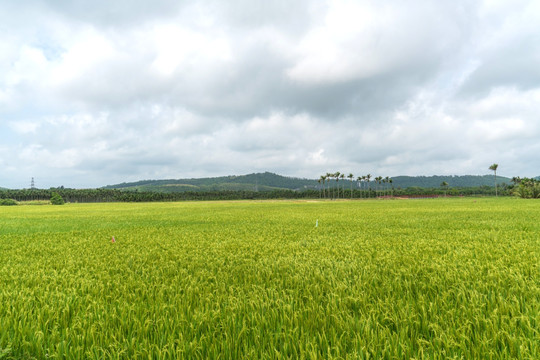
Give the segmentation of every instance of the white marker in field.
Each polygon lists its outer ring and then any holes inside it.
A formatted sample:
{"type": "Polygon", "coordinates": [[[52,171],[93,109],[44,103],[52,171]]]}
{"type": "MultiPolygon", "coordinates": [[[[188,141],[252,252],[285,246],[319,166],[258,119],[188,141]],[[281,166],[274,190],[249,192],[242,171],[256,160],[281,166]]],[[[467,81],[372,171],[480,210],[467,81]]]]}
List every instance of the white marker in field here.
{"type": "Polygon", "coordinates": [[[318,227],[318,220],[317,218],[315,227],[318,227]]]}

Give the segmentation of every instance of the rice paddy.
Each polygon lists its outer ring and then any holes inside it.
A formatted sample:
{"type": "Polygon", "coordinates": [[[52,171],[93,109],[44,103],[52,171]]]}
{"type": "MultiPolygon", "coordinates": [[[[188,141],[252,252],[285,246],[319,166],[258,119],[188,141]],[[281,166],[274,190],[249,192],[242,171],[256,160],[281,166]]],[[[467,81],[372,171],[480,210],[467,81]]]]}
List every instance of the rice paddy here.
{"type": "Polygon", "coordinates": [[[459,199],[419,200],[303,201],[70,204],[63,206],[24,206],[0,207],[0,359],[412,359],[540,359],[540,202],[515,199],[459,199]]]}

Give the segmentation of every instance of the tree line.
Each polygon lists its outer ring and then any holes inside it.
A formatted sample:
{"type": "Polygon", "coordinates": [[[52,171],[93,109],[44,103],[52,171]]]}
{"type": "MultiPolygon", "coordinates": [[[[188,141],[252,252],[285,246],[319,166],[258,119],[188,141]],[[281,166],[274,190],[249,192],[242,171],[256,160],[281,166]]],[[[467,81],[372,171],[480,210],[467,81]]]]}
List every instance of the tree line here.
{"type": "MultiPolygon", "coordinates": [[[[55,192],[59,194],[65,202],[70,203],[130,202],[200,201],[219,200],[247,200],[284,199],[311,199],[322,198],[324,189],[324,196],[328,198],[333,195],[337,198],[339,193],[339,198],[368,198],[398,196],[403,197],[423,197],[421,198],[444,196],[491,196],[495,194],[494,188],[489,186],[458,188],[433,188],[409,187],[404,189],[391,187],[389,181],[384,182],[386,188],[383,187],[383,179],[375,180],[375,178],[368,184],[367,179],[360,185],[356,184],[356,178],[351,190],[351,184],[334,180],[329,189],[327,180],[325,180],[325,188],[316,189],[294,190],[289,189],[266,191],[236,191],[232,190],[212,191],[200,191],[171,193],[140,191],[129,191],[114,189],[63,189],[59,188],[43,189],[0,190],[0,199],[12,199],[20,202],[31,201],[49,201],[55,192]]],[[[512,195],[515,190],[510,186],[503,185],[498,194],[507,195],[512,195]]]]}
{"type": "Polygon", "coordinates": [[[370,174],[355,177],[351,172],[347,175],[338,171],[334,173],[328,173],[321,175],[318,180],[319,186],[319,198],[325,198],[336,199],[348,197],[353,198],[367,198],[385,196],[393,196],[395,191],[392,178],[380,176],[374,177],[370,174]],[[347,189],[344,182],[348,180],[347,189]],[[333,182],[335,179],[335,185],[333,182]]]}
{"type": "Polygon", "coordinates": [[[12,199],[21,202],[29,201],[50,200],[54,193],[58,193],[65,202],[72,203],[126,202],[149,202],[170,201],[199,200],[219,200],[268,199],[291,199],[314,198],[318,195],[316,191],[297,191],[285,189],[281,190],[263,191],[236,191],[232,190],[214,191],[206,191],[180,192],[172,193],[141,191],[127,191],[115,189],[70,189],[52,188],[49,189],[0,190],[0,199],[12,199]]]}

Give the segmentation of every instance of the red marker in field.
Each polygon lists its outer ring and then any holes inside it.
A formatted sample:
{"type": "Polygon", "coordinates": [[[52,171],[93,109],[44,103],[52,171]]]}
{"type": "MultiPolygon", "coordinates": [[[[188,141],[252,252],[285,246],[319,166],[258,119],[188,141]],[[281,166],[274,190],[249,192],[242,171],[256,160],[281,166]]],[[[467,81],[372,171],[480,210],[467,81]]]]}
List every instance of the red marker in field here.
{"type": "Polygon", "coordinates": [[[112,236],[111,243],[115,243],[116,241],[114,236],[112,236]]]}

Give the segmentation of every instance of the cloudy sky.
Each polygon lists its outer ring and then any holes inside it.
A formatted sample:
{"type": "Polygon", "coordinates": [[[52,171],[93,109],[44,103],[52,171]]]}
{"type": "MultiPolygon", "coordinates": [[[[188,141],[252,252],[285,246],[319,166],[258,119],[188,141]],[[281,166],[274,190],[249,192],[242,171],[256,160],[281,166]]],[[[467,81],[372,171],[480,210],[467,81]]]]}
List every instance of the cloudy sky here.
{"type": "Polygon", "coordinates": [[[33,176],[38,188],[57,186],[84,188],[135,180],[216,176],[268,171],[290,176],[314,178],[329,171],[390,176],[407,175],[488,174],[491,163],[499,163],[499,174],[507,176],[540,176],[540,1],[398,0],[297,0],[293,1],[213,0],[191,1],[163,0],[6,0],[0,2],[0,187],[27,188],[33,176]]]}

